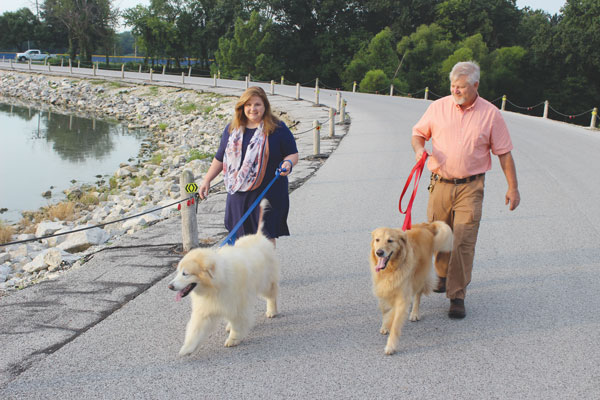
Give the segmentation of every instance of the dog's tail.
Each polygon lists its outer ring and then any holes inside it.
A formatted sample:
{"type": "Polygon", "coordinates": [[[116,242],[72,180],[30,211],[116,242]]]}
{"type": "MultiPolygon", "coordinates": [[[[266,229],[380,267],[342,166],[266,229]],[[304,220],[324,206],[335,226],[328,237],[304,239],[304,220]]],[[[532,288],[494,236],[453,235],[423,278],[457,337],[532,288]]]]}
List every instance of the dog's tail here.
{"type": "Polygon", "coordinates": [[[265,198],[263,198],[260,203],[259,220],[258,224],[257,233],[260,233],[264,235],[263,226],[264,228],[264,215],[265,211],[269,211],[271,209],[271,205],[269,201],[265,198]]]}
{"type": "Polygon", "coordinates": [[[453,234],[451,229],[449,225],[442,221],[435,221],[429,224],[429,225],[434,235],[434,252],[450,252],[452,249],[453,238],[453,234]]]}

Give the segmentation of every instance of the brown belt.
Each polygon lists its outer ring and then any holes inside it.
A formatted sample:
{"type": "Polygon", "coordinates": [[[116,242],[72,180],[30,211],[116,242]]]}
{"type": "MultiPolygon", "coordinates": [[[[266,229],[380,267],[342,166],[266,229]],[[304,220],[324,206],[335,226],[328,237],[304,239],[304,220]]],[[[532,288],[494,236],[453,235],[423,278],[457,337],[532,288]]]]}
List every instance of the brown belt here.
{"type": "Polygon", "coordinates": [[[432,174],[432,179],[436,181],[439,181],[444,183],[461,184],[468,183],[477,179],[480,177],[485,175],[485,173],[482,173],[474,175],[468,177],[457,179],[456,178],[452,179],[448,179],[444,178],[437,174],[432,174]]]}

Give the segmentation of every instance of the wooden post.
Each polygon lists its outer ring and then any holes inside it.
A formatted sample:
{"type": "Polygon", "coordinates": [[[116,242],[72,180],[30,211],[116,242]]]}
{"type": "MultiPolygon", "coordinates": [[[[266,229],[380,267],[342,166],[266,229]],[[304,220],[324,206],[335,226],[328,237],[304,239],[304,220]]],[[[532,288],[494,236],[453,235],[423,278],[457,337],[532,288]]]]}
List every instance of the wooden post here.
{"type": "Polygon", "coordinates": [[[548,118],[549,101],[547,100],[546,99],[544,107],[543,118],[547,118],[546,119],[548,118]]]}
{"type": "Polygon", "coordinates": [[[214,74],[214,87],[217,87],[217,74],[214,74]]]}
{"type": "Polygon", "coordinates": [[[336,95],[336,111],[338,111],[340,110],[341,100],[341,91],[337,90],[336,95]]]}
{"type": "Polygon", "coordinates": [[[165,66],[163,63],[162,74],[163,75],[165,75],[166,64],[165,66]]]}
{"type": "Polygon", "coordinates": [[[192,66],[190,64],[188,72],[188,77],[191,77],[192,66]]]}
{"type": "Polygon", "coordinates": [[[357,92],[356,91],[357,83],[358,82],[354,81],[353,86],[353,93],[357,92]]]}
{"type": "Polygon", "coordinates": [[[595,107],[592,112],[591,120],[590,124],[590,128],[595,128],[596,126],[597,116],[598,112],[598,108],[596,107],[595,107]]]}
{"type": "Polygon", "coordinates": [[[426,87],[425,89],[425,93],[424,98],[426,100],[428,100],[429,88],[430,87],[426,87]]]}
{"type": "Polygon", "coordinates": [[[78,60],[77,67],[79,70],[80,68],[80,60],[78,60]]]}
{"type": "MultiPolygon", "coordinates": [[[[182,230],[182,237],[183,251],[187,252],[199,246],[198,231],[198,227],[196,215],[196,204],[188,206],[188,202],[182,200],[181,204],[182,230]]],[[[194,183],[194,177],[193,172],[189,169],[185,169],[180,178],[180,186],[181,200],[190,197],[193,193],[187,193],[186,189],[186,185],[190,183],[194,183]]]]}
{"type": "Polygon", "coordinates": [[[13,69],[13,60],[11,57],[10,62],[10,68],[13,69]]]}
{"type": "Polygon", "coordinates": [[[318,120],[314,120],[313,123],[313,154],[316,155],[320,154],[320,130],[321,126],[318,120]]]}
{"type": "Polygon", "coordinates": [[[69,74],[72,74],[72,62],[70,58],[69,59],[69,74]]]}
{"type": "Polygon", "coordinates": [[[49,63],[47,64],[48,68],[48,71],[51,72],[51,64],[49,63]]]}
{"type": "Polygon", "coordinates": [[[334,137],[335,133],[335,109],[332,107],[330,107],[329,110],[329,138],[334,137]]]}
{"type": "Polygon", "coordinates": [[[249,87],[249,76],[250,75],[246,76],[245,84],[245,88],[248,89],[249,87]]]}
{"type": "Polygon", "coordinates": [[[271,95],[274,95],[275,93],[275,84],[274,80],[271,80],[271,95]]]}
{"type": "Polygon", "coordinates": [[[218,79],[220,79],[220,70],[218,70],[217,75],[218,79]]]}
{"type": "Polygon", "coordinates": [[[504,111],[505,111],[505,109],[507,97],[506,95],[503,95],[502,99],[501,110],[504,111]]]}
{"type": "Polygon", "coordinates": [[[31,59],[28,59],[28,69],[31,70],[31,59]]]}
{"type": "Polygon", "coordinates": [[[139,68],[138,73],[141,73],[142,71],[142,66],[143,65],[139,64],[139,68]]]}
{"type": "Polygon", "coordinates": [[[182,71],[181,76],[181,80],[183,85],[185,82],[185,75],[183,71],[182,71]]]}
{"type": "Polygon", "coordinates": [[[298,82],[296,85],[296,100],[300,100],[300,85],[298,82]]]}
{"type": "Polygon", "coordinates": [[[345,111],[346,101],[342,99],[341,109],[340,114],[340,124],[345,124],[345,111]]]}
{"type": "Polygon", "coordinates": [[[151,68],[149,72],[149,75],[150,81],[153,81],[153,69],[151,68]]]}
{"type": "Polygon", "coordinates": [[[319,90],[320,92],[319,88],[316,88],[315,91],[315,106],[319,106],[320,105],[319,102],[319,90]]]}
{"type": "Polygon", "coordinates": [[[123,80],[125,76],[124,69],[124,64],[122,64],[121,73],[121,77],[123,80]]]}
{"type": "Polygon", "coordinates": [[[92,63],[93,76],[96,76],[96,64],[94,63],[92,63]]]}
{"type": "Polygon", "coordinates": [[[392,83],[390,86],[390,96],[393,96],[394,89],[394,85],[392,83]]]}
{"type": "Polygon", "coordinates": [[[284,85],[284,76],[281,76],[281,85],[284,85]]]}
{"type": "Polygon", "coordinates": [[[61,69],[63,66],[64,60],[61,56],[61,69]]]}

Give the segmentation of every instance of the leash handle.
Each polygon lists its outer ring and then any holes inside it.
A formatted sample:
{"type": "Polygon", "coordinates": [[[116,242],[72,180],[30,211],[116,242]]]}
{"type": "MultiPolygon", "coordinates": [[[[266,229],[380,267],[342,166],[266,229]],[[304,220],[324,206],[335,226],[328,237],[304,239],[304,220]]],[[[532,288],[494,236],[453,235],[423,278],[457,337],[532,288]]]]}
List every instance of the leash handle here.
{"type": "Polygon", "coordinates": [[[241,226],[256,207],[260,202],[274,183],[280,176],[281,172],[287,171],[287,169],[283,168],[282,169],[283,161],[282,161],[277,169],[276,168],[275,176],[269,183],[265,188],[234,227],[229,234],[219,246],[222,247],[228,244],[232,246],[235,242],[235,237],[237,232],[241,226]]]}
{"type": "Polygon", "coordinates": [[[411,215],[412,207],[417,191],[420,178],[425,165],[426,159],[428,158],[428,154],[425,150],[420,160],[416,163],[411,172],[404,187],[399,200],[399,210],[401,214],[405,214],[405,217],[402,229],[405,231],[411,229],[411,215]],[[414,183],[413,192],[410,199],[405,211],[402,210],[402,200],[412,180],[414,174],[414,183]]]}

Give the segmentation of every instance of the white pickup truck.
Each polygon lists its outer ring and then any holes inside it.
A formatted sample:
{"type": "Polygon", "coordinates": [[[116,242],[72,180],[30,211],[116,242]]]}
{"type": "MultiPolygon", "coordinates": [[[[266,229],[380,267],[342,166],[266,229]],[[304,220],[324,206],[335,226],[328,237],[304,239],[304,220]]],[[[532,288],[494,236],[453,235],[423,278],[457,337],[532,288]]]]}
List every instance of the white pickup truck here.
{"type": "Polygon", "coordinates": [[[43,54],[40,50],[34,49],[30,49],[22,53],[17,53],[15,58],[19,61],[29,61],[27,60],[36,61],[43,61],[47,59],[52,57],[52,55],[44,53],[43,54]]]}

